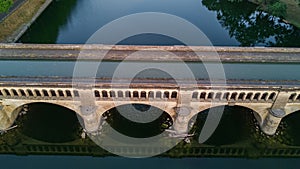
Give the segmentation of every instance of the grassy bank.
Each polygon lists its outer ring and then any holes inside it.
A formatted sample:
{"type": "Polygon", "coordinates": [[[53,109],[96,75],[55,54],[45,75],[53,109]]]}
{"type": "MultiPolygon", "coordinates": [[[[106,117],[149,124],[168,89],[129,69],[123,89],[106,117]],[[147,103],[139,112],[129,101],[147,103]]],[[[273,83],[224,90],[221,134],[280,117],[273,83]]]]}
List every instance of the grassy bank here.
{"type": "MultiPolygon", "coordinates": [[[[299,28],[300,28],[300,7],[297,0],[279,0],[282,2],[285,4],[286,4],[287,10],[287,14],[285,18],[284,18],[286,22],[294,25],[299,28]]],[[[257,4],[259,4],[259,1],[257,0],[248,0],[251,2],[257,4]]],[[[267,7],[262,6],[262,9],[267,11],[266,8],[267,7]]]]}
{"type": "Polygon", "coordinates": [[[26,2],[16,10],[2,22],[0,24],[0,42],[6,42],[8,38],[15,34],[15,32],[19,30],[22,26],[28,23],[40,8],[43,4],[44,4],[45,0],[27,0],[27,2],[26,2]]]}
{"type": "Polygon", "coordinates": [[[300,27],[300,6],[298,5],[298,1],[292,0],[280,0],[283,2],[287,5],[287,15],[285,19],[290,23],[298,27],[299,29],[300,27]]]}

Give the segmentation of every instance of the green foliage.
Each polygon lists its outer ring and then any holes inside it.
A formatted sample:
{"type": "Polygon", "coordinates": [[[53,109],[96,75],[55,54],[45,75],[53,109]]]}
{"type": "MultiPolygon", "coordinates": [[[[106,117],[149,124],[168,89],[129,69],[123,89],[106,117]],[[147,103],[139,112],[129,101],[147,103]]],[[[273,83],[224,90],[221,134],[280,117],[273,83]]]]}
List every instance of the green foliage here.
{"type": "MultiPolygon", "coordinates": [[[[264,10],[265,10],[270,14],[274,16],[280,17],[282,18],[286,17],[287,13],[287,7],[285,3],[280,1],[281,0],[258,0],[258,1],[260,5],[259,4],[259,9],[264,10]]],[[[299,1],[300,3],[300,0],[298,0],[299,1]]]]}
{"type": "Polygon", "coordinates": [[[240,42],[240,46],[255,46],[258,44],[264,44],[267,46],[272,46],[281,47],[285,46],[294,47],[299,47],[300,31],[293,26],[283,23],[280,19],[262,11],[262,10],[257,11],[257,6],[251,3],[246,1],[242,2],[237,2],[233,3],[229,1],[223,0],[203,0],[202,3],[205,6],[211,11],[215,11],[217,14],[217,18],[222,26],[223,27],[228,30],[230,36],[235,38],[236,40],[240,42]]]}
{"type": "Polygon", "coordinates": [[[286,16],[287,12],[287,8],[286,4],[279,1],[274,3],[270,5],[269,5],[267,10],[271,13],[269,14],[276,16],[285,18],[284,17],[286,16]]]}
{"type": "MultiPolygon", "coordinates": [[[[230,2],[242,2],[244,0],[227,0],[230,2]]],[[[299,0],[299,1],[300,1],[300,0],[299,0]]]]}
{"type": "Polygon", "coordinates": [[[2,13],[7,12],[13,3],[13,0],[0,0],[0,13],[2,13]]]}

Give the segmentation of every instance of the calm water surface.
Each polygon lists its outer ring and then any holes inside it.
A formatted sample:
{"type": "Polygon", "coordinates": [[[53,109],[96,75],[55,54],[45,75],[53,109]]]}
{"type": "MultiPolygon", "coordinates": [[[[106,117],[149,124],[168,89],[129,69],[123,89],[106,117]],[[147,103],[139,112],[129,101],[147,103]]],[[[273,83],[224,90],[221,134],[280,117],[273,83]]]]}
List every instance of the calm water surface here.
{"type": "MultiPolygon", "coordinates": [[[[209,39],[214,46],[222,46],[300,46],[300,31],[292,25],[286,24],[278,18],[256,10],[256,6],[248,2],[236,3],[231,3],[226,1],[208,0],[124,0],[59,0],[53,2],[21,38],[18,42],[27,43],[85,43],[90,36],[101,27],[110,22],[123,16],[143,12],[161,12],[175,15],[185,19],[197,26],[209,39]]],[[[104,158],[69,156],[21,156],[1,155],[0,160],[2,168],[20,168],[24,169],[41,168],[118,168],[140,168],[151,169],[156,168],[193,169],[218,168],[239,169],[268,168],[279,169],[284,168],[295,169],[299,167],[300,159],[280,159],[282,158],[272,159],[215,158],[183,158],[179,159],[163,158],[133,159],[118,157],[108,157],[104,158]]],[[[295,80],[300,79],[299,73],[300,69],[298,65],[285,65],[267,64],[262,66],[257,64],[250,64],[246,66],[242,64],[228,64],[224,66],[227,77],[233,79],[239,78],[250,79],[271,79],[276,80],[280,79],[285,80],[291,79],[295,80]]],[[[23,76],[27,75],[54,76],[68,76],[72,74],[74,63],[66,62],[56,62],[58,63],[44,62],[40,63],[36,62],[20,61],[16,62],[10,61],[0,62],[0,69],[1,75],[8,75],[23,76]],[[14,68],[16,67],[22,67],[21,71],[14,68]],[[35,65],[35,70],[32,69],[31,65],[35,65]]],[[[172,38],[155,34],[141,34],[123,40],[118,44],[137,45],[185,45],[181,42],[172,38]]],[[[117,65],[117,63],[108,63],[102,68],[106,71],[99,71],[99,76],[111,76],[111,72],[117,65]]],[[[197,65],[190,64],[191,69],[196,72],[196,76],[200,78],[206,78],[205,70],[197,65]]],[[[109,41],[99,39],[98,43],[109,44],[109,41]]],[[[153,76],[150,71],[149,76],[153,76]]],[[[196,43],[192,45],[200,45],[196,43]]]]}
{"type": "Polygon", "coordinates": [[[281,169],[285,168],[292,169],[298,169],[300,162],[298,159],[255,159],[211,158],[184,158],[180,159],[162,158],[133,159],[117,157],[109,157],[101,158],[95,157],[57,156],[28,156],[24,157],[16,156],[0,156],[0,161],[2,166],[7,166],[7,168],[26,169],[34,169],[38,168],[47,169],[54,169],[52,168],[61,169],[69,168],[78,169],[118,169],[122,168],[139,169],[154,169],[152,168],[163,169],[169,168],[178,169],[213,169],[211,168],[220,169],[265,169],[263,168],[281,169]]]}
{"type": "MultiPolygon", "coordinates": [[[[263,79],[266,80],[300,80],[300,66],[297,64],[264,64],[248,63],[244,64],[224,63],[220,69],[215,69],[217,74],[213,76],[223,78],[222,74],[225,75],[226,79],[236,79],[259,80],[263,79]]],[[[75,62],[62,61],[56,62],[58,61],[0,61],[0,76],[48,76],[69,77],[73,77],[75,62]]],[[[182,64],[174,63],[144,63],[128,62],[121,65],[126,67],[126,71],[130,72],[130,69],[138,67],[142,64],[149,68],[136,76],[146,78],[169,78],[170,76],[157,69],[150,69],[151,66],[160,68],[169,67],[174,69],[167,69],[170,73],[177,74],[176,78],[186,78],[186,73],[175,68],[182,66],[182,64]]],[[[104,62],[99,65],[96,75],[98,77],[107,77],[131,78],[130,73],[124,73],[117,75],[115,74],[119,64],[118,62],[104,62]]],[[[195,78],[204,79],[208,79],[209,77],[204,65],[197,63],[187,63],[187,70],[191,70],[195,78]]],[[[97,67],[99,63],[85,62],[87,69],[91,67],[97,67]]],[[[208,63],[205,65],[212,68],[217,64],[208,63]]],[[[81,76],[95,77],[89,74],[91,73],[86,73],[81,76]]]]}
{"type": "MultiPolygon", "coordinates": [[[[29,29],[19,41],[25,43],[85,43],[90,36],[96,31],[103,26],[118,18],[132,14],[144,12],[157,12],[171,14],[182,18],[190,22],[196,26],[206,35],[213,45],[222,46],[300,46],[300,31],[295,27],[285,23],[278,18],[269,15],[263,12],[256,11],[256,5],[248,2],[235,3],[231,3],[227,1],[207,0],[163,0],[145,0],[141,1],[137,0],[62,0],[58,1],[54,1],[29,29]]],[[[118,44],[141,45],[182,45],[182,42],[172,38],[154,34],[142,34],[123,40],[118,44]]],[[[109,40],[98,39],[97,43],[110,44],[109,40]]],[[[182,30],[182,32],[188,34],[188,31],[182,30]]],[[[200,45],[196,43],[190,45],[200,45]]]]}

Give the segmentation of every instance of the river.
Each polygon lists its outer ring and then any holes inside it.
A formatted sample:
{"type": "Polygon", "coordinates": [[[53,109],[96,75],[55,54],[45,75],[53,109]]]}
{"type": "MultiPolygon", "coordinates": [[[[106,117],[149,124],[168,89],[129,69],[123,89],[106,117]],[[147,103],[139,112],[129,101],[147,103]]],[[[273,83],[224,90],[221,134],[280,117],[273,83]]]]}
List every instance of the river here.
{"type": "MultiPolygon", "coordinates": [[[[205,0],[188,0],[184,1],[180,0],[145,0],[141,1],[135,0],[72,0],[61,0],[54,1],[21,38],[18,42],[29,43],[85,43],[91,35],[100,28],[116,19],[136,13],[147,12],[152,12],[165,13],[177,16],[184,19],[193,24],[201,31],[205,34],[214,46],[300,46],[300,31],[292,25],[286,24],[278,18],[256,10],[257,6],[249,2],[235,3],[231,3],[227,1],[205,0]]],[[[123,40],[118,44],[139,45],[183,45],[182,41],[156,34],[141,34],[123,40]]],[[[99,39],[97,43],[110,44],[109,39],[99,39]]],[[[189,45],[200,45],[196,42],[189,45]]],[[[189,33],[183,29],[184,33],[189,33]]]]}
{"type": "MultiPolygon", "coordinates": [[[[25,43],[54,43],[63,44],[67,43],[78,44],[85,43],[94,32],[112,21],[121,17],[136,13],[145,12],[155,12],[172,14],[182,18],[192,23],[207,36],[213,46],[277,46],[300,47],[300,33],[299,29],[292,25],[287,24],[278,18],[256,10],[257,6],[248,2],[235,3],[231,3],[227,1],[205,0],[163,0],[125,0],[58,0],[53,2],[33,24],[25,34],[20,38],[18,42],[25,43]]],[[[275,169],[288,168],[298,168],[300,161],[299,159],[284,158],[262,158],[256,159],[234,158],[160,158],[156,157],[144,159],[131,159],[120,157],[104,157],[58,156],[24,156],[0,155],[1,168],[20,168],[24,169],[31,168],[104,168],[156,168],[193,169],[204,168],[228,168],[232,169],[239,168],[247,169],[260,168],[271,168],[275,169]]],[[[239,79],[296,80],[300,79],[299,70],[299,66],[295,65],[278,65],[274,64],[264,65],[251,64],[246,66],[242,64],[238,65],[228,64],[225,67],[226,75],[231,79],[239,79]],[[242,67],[244,71],[238,71],[242,67]],[[281,71],[277,71],[279,66],[281,71]]],[[[46,61],[41,64],[36,62],[28,64],[29,61],[6,61],[1,63],[0,71],[2,75],[21,76],[28,75],[29,71],[31,75],[52,76],[70,76],[73,72],[73,63],[51,63],[51,61],[46,61]],[[35,71],[28,65],[37,64],[35,71]],[[18,71],[13,67],[23,67],[23,71],[18,71]],[[45,68],[52,67],[51,69],[45,68]]],[[[176,39],[157,34],[148,33],[132,36],[117,43],[124,45],[184,45],[184,43],[176,39]]],[[[117,63],[107,63],[105,69],[114,69],[117,63]]],[[[110,44],[109,40],[104,40],[100,39],[96,42],[103,44],[110,44]]],[[[111,76],[108,70],[98,76],[111,76]]],[[[194,65],[195,70],[200,68],[194,65]]],[[[199,45],[197,42],[191,45],[199,45]]],[[[199,75],[199,78],[206,78],[199,75]]],[[[35,110],[41,112],[44,110],[35,110]]],[[[189,67],[193,67],[192,63],[189,67]]]]}
{"type": "Polygon", "coordinates": [[[160,158],[133,159],[114,157],[97,158],[74,156],[76,157],[58,156],[46,156],[40,155],[38,156],[30,156],[26,157],[14,156],[0,156],[1,165],[7,168],[26,169],[37,169],[35,168],[51,169],[54,167],[58,169],[72,168],[77,169],[85,168],[90,169],[106,169],[125,168],[138,169],[142,168],[147,169],[151,169],[155,168],[160,169],[170,168],[175,169],[213,169],[211,168],[220,169],[218,168],[227,169],[254,169],[252,168],[260,169],[269,168],[278,169],[287,168],[292,169],[296,169],[300,166],[300,161],[297,159],[245,159],[223,158],[184,158],[180,159],[160,158]]]}

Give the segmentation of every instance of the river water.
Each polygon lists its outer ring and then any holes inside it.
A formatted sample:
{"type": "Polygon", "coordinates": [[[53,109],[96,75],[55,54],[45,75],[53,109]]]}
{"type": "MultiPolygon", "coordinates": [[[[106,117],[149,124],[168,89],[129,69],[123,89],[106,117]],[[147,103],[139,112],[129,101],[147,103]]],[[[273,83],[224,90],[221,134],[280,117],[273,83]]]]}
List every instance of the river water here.
{"type": "Polygon", "coordinates": [[[170,168],[175,169],[213,169],[211,168],[220,169],[218,168],[227,169],[241,169],[239,168],[248,169],[262,169],[266,168],[281,169],[283,168],[296,169],[299,167],[300,163],[299,159],[247,159],[225,158],[184,158],[180,159],[160,158],[133,159],[114,157],[97,158],[74,156],[76,157],[60,156],[48,156],[41,155],[37,156],[30,156],[26,157],[14,156],[0,156],[1,165],[7,168],[26,169],[37,169],[35,168],[51,169],[54,167],[58,169],[72,168],[77,169],[81,169],[85,168],[92,169],[106,169],[125,168],[138,169],[142,168],[147,169],[151,169],[155,168],[160,169],[170,168]]]}
{"type": "MultiPolygon", "coordinates": [[[[116,19],[132,14],[144,12],[152,12],[165,13],[177,16],[184,19],[193,24],[206,35],[213,45],[218,46],[300,46],[299,38],[300,34],[299,29],[265,13],[256,11],[257,6],[249,2],[235,3],[231,3],[227,1],[207,0],[188,0],[184,1],[180,0],[145,0],[141,1],[135,0],[72,0],[61,0],[53,2],[29,29],[19,41],[25,43],[85,43],[98,29],[116,19]]],[[[123,40],[118,44],[155,45],[181,45],[184,43],[175,39],[156,34],[141,34],[123,40]]],[[[110,44],[110,39],[98,39],[97,43],[110,44]]],[[[188,45],[200,45],[200,41],[188,45]]],[[[188,35],[189,32],[185,30],[179,30],[188,35]]],[[[125,32],[129,30],[119,30],[125,32]]]]}
{"type": "MultiPolygon", "coordinates": [[[[279,46],[300,47],[300,31],[292,25],[287,24],[278,18],[256,10],[256,5],[247,2],[235,3],[231,3],[226,1],[206,0],[163,0],[125,0],[57,0],[52,3],[21,38],[17,42],[26,43],[71,43],[78,44],[85,43],[93,33],[105,25],[118,18],[128,15],[141,12],[155,12],[166,13],[178,16],[192,23],[203,32],[214,46],[279,46]]],[[[5,168],[86,168],[153,168],[195,169],[202,168],[228,168],[232,169],[237,168],[249,169],[256,168],[298,168],[300,159],[278,158],[274,159],[268,158],[253,159],[237,158],[182,158],[178,159],[170,158],[163,158],[131,159],[119,157],[107,157],[103,158],[97,157],[61,156],[24,156],[0,155],[1,166],[5,168]]],[[[299,66],[295,65],[280,65],[275,64],[261,65],[257,64],[243,65],[227,64],[225,66],[226,76],[231,79],[254,79],[283,80],[296,80],[300,79],[299,70],[299,66]],[[245,71],[237,71],[242,68],[245,71]]],[[[46,61],[42,63],[27,61],[1,61],[0,71],[2,75],[22,76],[26,75],[55,76],[70,76],[73,72],[73,67],[74,63],[65,62],[53,63],[46,61]],[[15,67],[23,67],[22,71],[13,68],[15,67]],[[36,64],[35,69],[28,65],[36,64]]],[[[123,40],[118,43],[124,45],[184,45],[184,43],[176,39],[156,34],[151,34],[147,34],[137,35],[123,40]]],[[[104,71],[100,72],[98,76],[102,76],[110,77],[112,71],[106,71],[115,68],[118,63],[107,63],[104,67],[104,71]]],[[[98,39],[97,43],[106,44],[110,44],[110,41],[106,39],[98,39]]],[[[207,76],[200,73],[196,74],[200,78],[206,78],[207,76]]],[[[195,72],[199,69],[198,65],[194,65],[195,72]]],[[[35,112],[41,112],[45,111],[40,109],[35,112]]],[[[226,138],[221,138],[221,142],[226,140],[226,138]]],[[[199,43],[195,43],[191,45],[199,45],[199,43]]],[[[219,132],[224,134],[224,130],[219,132]]],[[[193,67],[192,63],[189,67],[193,67]]],[[[236,128],[231,126],[232,129],[236,128]]]]}

